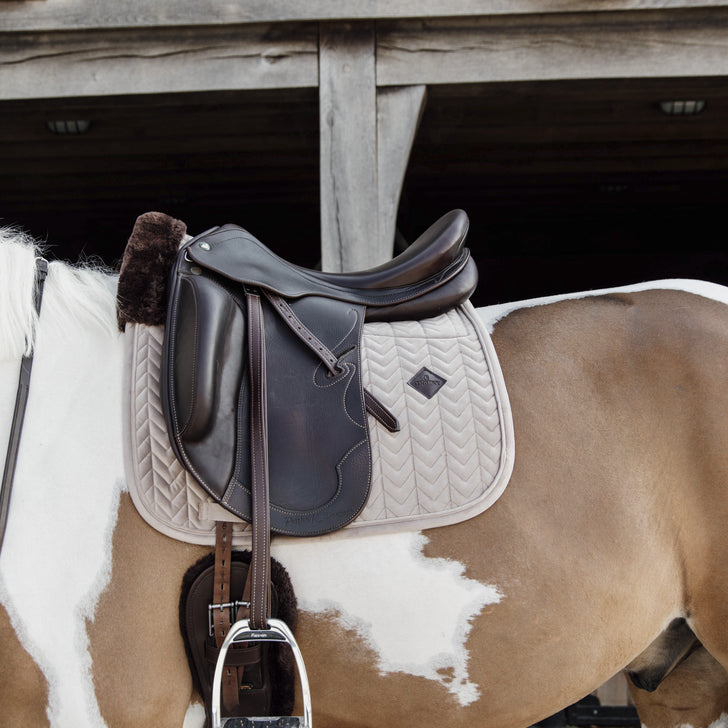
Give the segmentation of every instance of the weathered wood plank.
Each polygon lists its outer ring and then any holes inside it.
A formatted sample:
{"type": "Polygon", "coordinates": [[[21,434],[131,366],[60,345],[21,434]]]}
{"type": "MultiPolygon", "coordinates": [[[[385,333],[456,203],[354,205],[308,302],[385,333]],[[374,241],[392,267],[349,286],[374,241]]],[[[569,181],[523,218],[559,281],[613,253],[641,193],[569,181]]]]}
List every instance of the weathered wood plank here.
{"type": "Polygon", "coordinates": [[[96,0],[44,0],[17,0],[10,2],[0,2],[0,28],[9,31],[181,26],[186,25],[215,25],[320,20],[457,17],[540,13],[595,12],[611,10],[640,10],[662,8],[722,7],[726,5],[725,0],[552,0],[546,3],[541,0],[304,0],[249,0],[245,2],[221,3],[216,0],[115,0],[101,3],[96,0]]]}
{"type": "MultiPolygon", "coordinates": [[[[508,15],[463,19],[379,21],[377,34],[377,82],[378,86],[559,79],[728,75],[728,6],[701,9],[575,14],[508,15]]],[[[317,85],[316,23],[270,24],[148,29],[141,31],[111,31],[90,35],[82,31],[50,33],[0,33],[0,99],[256,88],[312,87],[317,85]]],[[[6,7],[56,7],[56,3],[34,2],[0,3],[0,28],[6,7]]],[[[156,21],[173,23],[163,12],[156,21]]],[[[657,3],[643,2],[644,7],[654,7],[657,3]]]]}
{"type": "Polygon", "coordinates": [[[728,75],[728,8],[710,10],[605,13],[467,19],[390,21],[377,24],[377,80],[379,85],[442,84],[452,83],[567,79],[649,77],[687,77],[728,75]]]}
{"type": "Polygon", "coordinates": [[[387,259],[386,253],[378,248],[378,200],[377,185],[375,47],[374,24],[366,22],[354,24],[322,24],[320,31],[320,145],[322,266],[324,270],[341,272],[365,268],[387,259]]]}
{"type": "Polygon", "coordinates": [[[397,215],[402,187],[413,143],[425,103],[426,95],[426,85],[406,87],[390,87],[377,90],[377,145],[378,167],[378,221],[380,250],[388,257],[392,256],[395,236],[397,215]]]}
{"type": "Polygon", "coordinates": [[[0,100],[33,98],[117,95],[252,89],[315,87],[318,82],[317,53],[317,24],[299,25],[257,25],[223,28],[117,31],[89,34],[83,32],[0,34],[0,100]]]}

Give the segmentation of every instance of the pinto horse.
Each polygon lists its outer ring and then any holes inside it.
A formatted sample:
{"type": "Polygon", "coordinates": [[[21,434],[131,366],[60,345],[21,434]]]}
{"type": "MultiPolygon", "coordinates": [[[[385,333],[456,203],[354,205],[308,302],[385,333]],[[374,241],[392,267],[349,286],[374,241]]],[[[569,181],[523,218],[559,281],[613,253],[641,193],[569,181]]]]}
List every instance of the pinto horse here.
{"type": "MultiPolygon", "coordinates": [[[[308,668],[316,727],[357,728],[425,724],[511,728],[528,726],[586,695],[626,666],[653,691],[633,689],[640,717],[647,727],[728,725],[728,290],[711,284],[668,281],[638,287],[479,310],[490,325],[510,395],[517,443],[514,470],[506,492],[491,509],[463,523],[422,532],[273,540],[273,555],[288,568],[301,608],[297,634],[308,668]]],[[[32,300],[35,247],[12,230],[0,241],[0,442],[7,442],[20,358],[27,345],[35,348],[32,384],[0,566],[0,726],[199,728],[205,715],[194,691],[178,626],[178,595],[185,570],[210,549],[176,542],[149,527],[132,505],[124,480],[121,423],[122,337],[115,322],[115,276],[102,271],[51,262],[41,316],[35,317],[32,300]]]]}

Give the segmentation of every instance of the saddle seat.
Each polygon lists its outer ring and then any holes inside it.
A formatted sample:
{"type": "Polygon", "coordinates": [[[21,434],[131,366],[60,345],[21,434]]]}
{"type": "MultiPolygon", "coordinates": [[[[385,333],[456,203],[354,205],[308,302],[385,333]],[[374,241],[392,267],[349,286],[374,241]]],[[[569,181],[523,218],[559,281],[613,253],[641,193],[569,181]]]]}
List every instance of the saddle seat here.
{"type": "Polygon", "coordinates": [[[350,273],[328,273],[297,266],[279,257],[248,232],[236,225],[225,225],[206,231],[187,248],[189,260],[232,281],[265,288],[285,298],[297,298],[314,295],[341,301],[366,305],[366,321],[416,320],[439,315],[467,299],[477,285],[477,270],[464,244],[468,229],[468,217],[463,210],[454,210],[443,216],[402,253],[390,261],[368,270],[350,273]]]}

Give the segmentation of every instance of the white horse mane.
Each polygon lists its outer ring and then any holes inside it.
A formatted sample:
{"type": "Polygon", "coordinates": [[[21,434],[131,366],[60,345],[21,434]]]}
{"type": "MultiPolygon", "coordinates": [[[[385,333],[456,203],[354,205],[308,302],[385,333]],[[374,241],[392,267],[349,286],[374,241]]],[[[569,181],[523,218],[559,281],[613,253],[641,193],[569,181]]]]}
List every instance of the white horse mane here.
{"type": "MultiPolygon", "coordinates": [[[[116,312],[116,286],[118,277],[99,265],[87,264],[77,267],[64,262],[55,261],[50,264],[47,282],[44,291],[43,324],[62,331],[71,326],[89,325],[112,336],[117,331],[116,312]]],[[[0,353],[0,359],[13,359],[32,352],[38,328],[38,319],[33,304],[33,296],[35,273],[35,259],[43,254],[42,247],[28,235],[14,228],[1,228],[0,233],[0,353]]]]}

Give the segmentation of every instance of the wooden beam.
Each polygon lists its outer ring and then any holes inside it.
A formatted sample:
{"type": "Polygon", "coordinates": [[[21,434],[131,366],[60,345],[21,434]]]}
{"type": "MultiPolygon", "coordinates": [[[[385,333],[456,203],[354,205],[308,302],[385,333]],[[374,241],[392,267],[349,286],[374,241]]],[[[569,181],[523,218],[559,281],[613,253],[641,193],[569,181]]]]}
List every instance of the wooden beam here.
{"type": "MultiPolygon", "coordinates": [[[[395,21],[380,20],[377,24],[376,82],[380,87],[475,82],[644,77],[688,77],[728,75],[728,3],[708,8],[543,14],[395,21]]],[[[0,100],[14,99],[242,89],[316,87],[318,75],[316,23],[281,23],[226,25],[208,25],[189,8],[186,27],[173,27],[179,18],[161,1],[158,13],[130,15],[142,30],[31,32],[0,32],[0,100]]],[[[35,2],[0,3],[0,28],[13,11],[57,8],[57,3],[35,2]]],[[[641,2],[640,7],[673,6],[670,2],[641,2]]],[[[81,4],[84,0],[64,2],[64,13],[81,4]]],[[[59,15],[56,27],[68,27],[59,15]]],[[[495,7],[484,0],[483,11],[495,7]]]]}
{"type": "Polygon", "coordinates": [[[317,50],[317,24],[255,25],[239,27],[176,28],[139,31],[112,31],[93,34],[78,32],[0,34],[2,53],[0,57],[0,100],[38,98],[49,98],[253,89],[316,87],[318,81],[317,50]]]}
{"type": "Polygon", "coordinates": [[[322,268],[328,271],[350,271],[366,268],[386,258],[386,252],[379,250],[376,129],[377,125],[374,44],[374,24],[367,22],[355,24],[322,24],[320,30],[320,144],[322,268]]]}
{"type": "Polygon", "coordinates": [[[243,2],[221,3],[217,0],[115,0],[101,3],[97,0],[31,1],[18,0],[13,2],[0,2],[0,27],[5,31],[50,31],[61,30],[223,25],[317,20],[322,21],[367,20],[402,18],[424,18],[561,13],[693,8],[698,7],[713,8],[726,6],[726,0],[565,0],[478,0],[275,0],[247,0],[243,2]]]}
{"type": "Polygon", "coordinates": [[[395,236],[397,215],[402,188],[411,150],[422,113],[424,109],[426,96],[426,86],[421,86],[379,88],[377,94],[378,212],[379,236],[379,250],[387,259],[392,257],[395,236]]]}
{"type": "Polygon", "coordinates": [[[377,80],[379,85],[446,84],[452,83],[544,80],[721,76],[728,75],[728,7],[710,10],[697,10],[575,14],[497,17],[427,21],[418,20],[382,21],[377,29],[377,80]]]}

